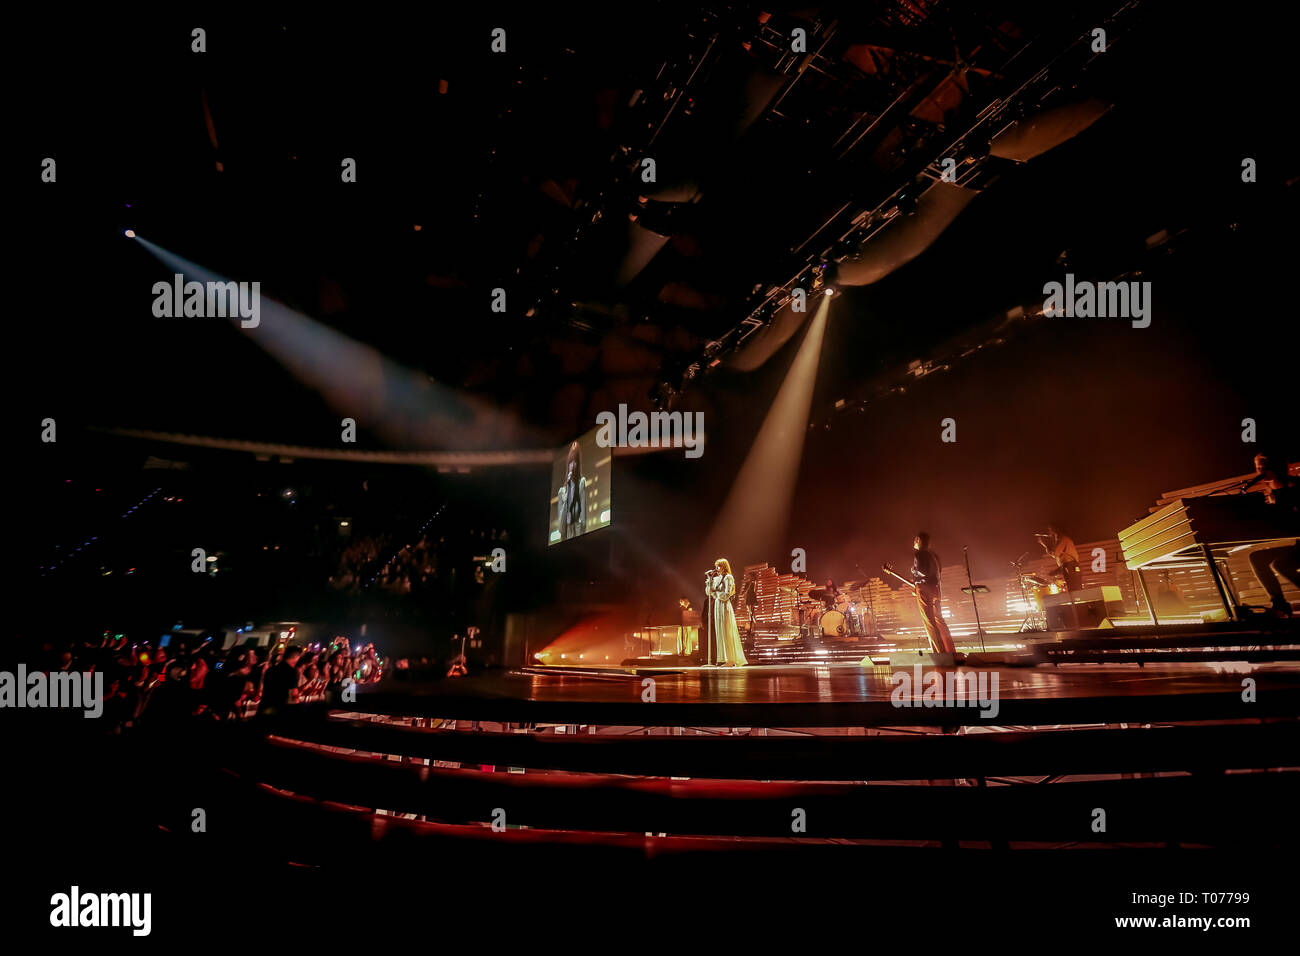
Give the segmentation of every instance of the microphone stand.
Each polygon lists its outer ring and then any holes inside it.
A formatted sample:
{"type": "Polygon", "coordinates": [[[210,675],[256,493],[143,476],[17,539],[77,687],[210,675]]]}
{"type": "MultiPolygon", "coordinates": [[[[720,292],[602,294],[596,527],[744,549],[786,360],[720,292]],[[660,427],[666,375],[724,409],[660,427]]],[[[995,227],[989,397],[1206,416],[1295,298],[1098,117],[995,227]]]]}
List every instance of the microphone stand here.
{"type": "Polygon", "coordinates": [[[977,633],[979,637],[981,646],[981,651],[986,653],[984,641],[984,637],[978,611],[978,605],[969,562],[968,548],[963,545],[963,551],[968,580],[968,584],[973,604],[977,628],[977,633]]]}
{"type": "Polygon", "coordinates": [[[1017,572],[1017,578],[1022,601],[1028,610],[1026,617],[1022,622],[1018,633],[1024,633],[1033,614],[1033,607],[1029,600],[1029,595],[1025,586],[1025,577],[1023,573],[1023,563],[1029,552],[1024,552],[1012,565],[1017,572]]]}
{"type": "Polygon", "coordinates": [[[715,572],[711,570],[706,573],[706,604],[707,614],[703,624],[699,649],[702,657],[702,664],[707,665],[713,663],[713,647],[714,637],[713,630],[715,600],[710,585],[715,572]]]}
{"type": "Polygon", "coordinates": [[[854,566],[860,573],[864,575],[868,598],[868,605],[871,618],[872,633],[872,637],[879,637],[879,629],[876,614],[874,600],[874,591],[870,583],[871,579],[861,565],[854,561],[854,566]]]}

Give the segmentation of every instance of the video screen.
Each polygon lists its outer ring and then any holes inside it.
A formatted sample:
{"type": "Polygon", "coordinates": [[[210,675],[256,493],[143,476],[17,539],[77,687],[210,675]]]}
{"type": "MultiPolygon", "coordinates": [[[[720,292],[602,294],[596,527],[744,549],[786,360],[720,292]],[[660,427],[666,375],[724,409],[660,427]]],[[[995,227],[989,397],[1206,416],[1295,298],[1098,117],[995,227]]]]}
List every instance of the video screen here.
{"type": "Polygon", "coordinates": [[[552,467],[548,545],[554,545],[608,526],[611,520],[611,449],[599,447],[596,440],[597,429],[593,429],[579,438],[561,447],[555,454],[552,467]]]}

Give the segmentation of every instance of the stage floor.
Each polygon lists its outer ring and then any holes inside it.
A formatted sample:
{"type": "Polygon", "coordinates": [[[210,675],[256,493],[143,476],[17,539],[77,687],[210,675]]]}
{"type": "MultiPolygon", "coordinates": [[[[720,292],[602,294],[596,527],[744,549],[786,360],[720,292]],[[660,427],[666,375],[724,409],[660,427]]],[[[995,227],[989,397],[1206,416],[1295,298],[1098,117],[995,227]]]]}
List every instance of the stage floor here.
{"type": "MultiPolygon", "coordinates": [[[[349,711],[529,723],[682,726],[875,726],[917,723],[988,723],[970,709],[922,707],[923,687],[911,687],[911,707],[901,707],[893,700],[892,668],[837,665],[773,665],[745,668],[614,668],[485,672],[435,681],[395,681],[363,690],[349,711]],[[653,678],[653,705],[646,702],[646,678],[653,678]]],[[[996,673],[1000,724],[1053,724],[1289,718],[1300,714],[1300,664],[1288,663],[1169,663],[959,667],[944,670],[960,674],[982,670],[990,683],[996,673]],[[1243,680],[1253,679],[1255,701],[1243,701],[1243,680]]]]}
{"type": "MultiPolygon", "coordinates": [[[[521,697],[532,700],[626,701],[629,682],[638,684],[643,677],[653,677],[658,702],[764,703],[889,701],[895,687],[891,680],[893,669],[885,666],[865,667],[856,664],[800,665],[735,668],[700,667],[636,668],[565,669],[563,673],[546,673],[543,667],[524,672],[495,672],[459,679],[464,689],[493,696],[521,697]]],[[[1169,664],[1088,664],[1038,667],[948,668],[959,674],[974,670],[997,671],[1000,696],[1004,699],[1180,694],[1240,689],[1243,675],[1254,676],[1261,686],[1300,688],[1300,664],[1252,665],[1173,663],[1169,664]]],[[[446,691],[448,680],[436,684],[446,691]]]]}

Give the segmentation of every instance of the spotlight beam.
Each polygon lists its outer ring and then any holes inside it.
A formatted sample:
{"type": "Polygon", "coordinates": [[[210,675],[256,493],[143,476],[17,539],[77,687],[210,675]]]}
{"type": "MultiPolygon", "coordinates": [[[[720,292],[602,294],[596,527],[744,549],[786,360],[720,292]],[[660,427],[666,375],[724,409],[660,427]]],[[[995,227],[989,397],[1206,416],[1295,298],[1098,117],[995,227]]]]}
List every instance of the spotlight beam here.
{"type": "MultiPolygon", "coordinates": [[[[319,392],[336,412],[374,430],[388,445],[433,448],[455,447],[468,450],[524,444],[545,445],[545,438],[512,415],[433,381],[425,375],[400,365],[376,350],[274,300],[262,298],[260,323],[255,328],[242,328],[236,315],[231,322],[283,365],[297,380],[319,392]]],[[[180,273],[187,281],[223,282],[228,280],[137,235],[135,239],[175,274],[180,273]]]]}
{"type": "Polygon", "coordinates": [[[709,535],[703,560],[727,555],[735,568],[761,560],[773,560],[783,543],[799,469],[829,309],[829,298],[819,295],[817,310],[775,399],[739,471],[709,535]]]}

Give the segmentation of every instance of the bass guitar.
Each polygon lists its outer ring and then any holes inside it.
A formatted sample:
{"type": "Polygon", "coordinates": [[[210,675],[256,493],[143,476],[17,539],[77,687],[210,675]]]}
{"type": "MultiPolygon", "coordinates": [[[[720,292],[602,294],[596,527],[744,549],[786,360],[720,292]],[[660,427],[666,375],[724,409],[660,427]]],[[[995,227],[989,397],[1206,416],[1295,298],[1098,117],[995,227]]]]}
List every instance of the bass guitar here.
{"type": "Polygon", "coordinates": [[[882,570],[900,581],[915,593],[916,587],[915,583],[905,578],[893,569],[891,564],[887,562],[882,565],[882,570]]]}

